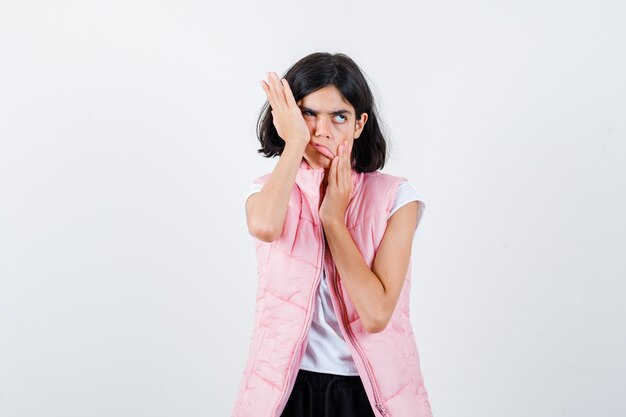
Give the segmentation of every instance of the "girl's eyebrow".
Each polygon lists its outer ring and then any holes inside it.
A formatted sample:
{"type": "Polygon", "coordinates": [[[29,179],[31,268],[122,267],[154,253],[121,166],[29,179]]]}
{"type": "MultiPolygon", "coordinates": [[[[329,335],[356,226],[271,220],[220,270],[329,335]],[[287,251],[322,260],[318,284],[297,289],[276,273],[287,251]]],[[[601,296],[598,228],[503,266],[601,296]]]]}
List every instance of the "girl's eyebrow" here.
{"type": "MultiPolygon", "coordinates": [[[[333,115],[344,114],[346,113],[351,115],[352,114],[349,110],[345,109],[341,109],[339,110],[333,111],[328,113],[329,115],[333,115]]],[[[316,113],[320,113],[317,111],[304,106],[298,106],[300,107],[302,111],[308,111],[318,114],[316,113]]]]}

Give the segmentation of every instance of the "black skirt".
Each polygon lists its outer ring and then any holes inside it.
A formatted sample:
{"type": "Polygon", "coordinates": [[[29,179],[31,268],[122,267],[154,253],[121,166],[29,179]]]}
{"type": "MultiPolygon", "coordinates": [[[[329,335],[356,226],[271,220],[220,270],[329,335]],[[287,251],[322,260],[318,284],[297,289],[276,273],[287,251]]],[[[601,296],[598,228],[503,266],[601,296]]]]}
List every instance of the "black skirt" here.
{"type": "Polygon", "coordinates": [[[375,417],[367,396],[360,376],[346,376],[315,372],[300,369],[296,378],[295,384],[281,417],[375,417]]]}

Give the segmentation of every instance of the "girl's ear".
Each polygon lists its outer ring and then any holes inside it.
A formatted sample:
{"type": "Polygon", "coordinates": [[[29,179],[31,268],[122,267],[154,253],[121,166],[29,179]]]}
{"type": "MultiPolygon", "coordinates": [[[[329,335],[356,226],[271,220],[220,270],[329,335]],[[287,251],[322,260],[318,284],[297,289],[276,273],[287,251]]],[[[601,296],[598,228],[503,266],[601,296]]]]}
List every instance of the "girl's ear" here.
{"type": "Polygon", "coordinates": [[[356,121],[354,139],[358,139],[358,138],[361,134],[366,122],[368,118],[368,114],[366,113],[362,113],[360,119],[356,121]]]}

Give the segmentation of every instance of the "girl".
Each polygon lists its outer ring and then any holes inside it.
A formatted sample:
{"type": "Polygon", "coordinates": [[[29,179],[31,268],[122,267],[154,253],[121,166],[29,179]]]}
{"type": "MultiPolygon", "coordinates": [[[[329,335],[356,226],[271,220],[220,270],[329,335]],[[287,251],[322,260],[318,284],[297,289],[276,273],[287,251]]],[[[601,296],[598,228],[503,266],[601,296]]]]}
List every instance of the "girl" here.
{"type": "Polygon", "coordinates": [[[411,269],[410,259],[413,237],[425,206],[410,183],[404,178],[380,172],[387,160],[387,145],[379,125],[372,94],[361,69],[345,54],[314,53],[299,60],[280,79],[273,71],[261,83],[268,100],[262,110],[258,123],[259,152],[268,157],[280,156],[273,171],[256,179],[246,198],[247,227],[255,242],[259,275],[253,331],[246,365],[233,410],[233,417],[386,416],[432,416],[428,396],[420,370],[419,357],[410,319],[409,305],[411,269]]]}

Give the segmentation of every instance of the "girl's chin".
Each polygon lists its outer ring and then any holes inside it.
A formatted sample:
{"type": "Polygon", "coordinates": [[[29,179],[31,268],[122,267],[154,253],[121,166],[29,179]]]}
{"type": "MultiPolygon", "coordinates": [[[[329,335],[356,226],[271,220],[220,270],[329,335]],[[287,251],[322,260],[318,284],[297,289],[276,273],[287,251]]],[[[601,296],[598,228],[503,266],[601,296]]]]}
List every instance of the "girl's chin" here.
{"type": "Polygon", "coordinates": [[[318,169],[322,168],[326,169],[330,169],[330,168],[332,161],[325,157],[321,155],[320,154],[319,158],[312,160],[306,159],[308,158],[303,158],[310,168],[314,169],[318,169]]]}

